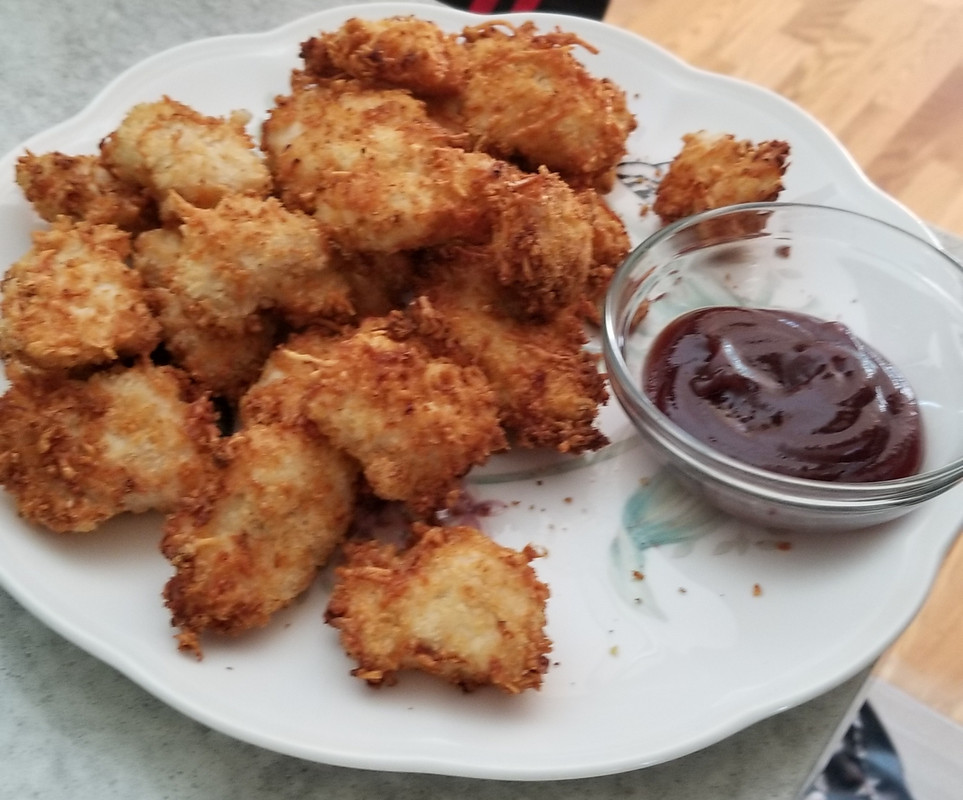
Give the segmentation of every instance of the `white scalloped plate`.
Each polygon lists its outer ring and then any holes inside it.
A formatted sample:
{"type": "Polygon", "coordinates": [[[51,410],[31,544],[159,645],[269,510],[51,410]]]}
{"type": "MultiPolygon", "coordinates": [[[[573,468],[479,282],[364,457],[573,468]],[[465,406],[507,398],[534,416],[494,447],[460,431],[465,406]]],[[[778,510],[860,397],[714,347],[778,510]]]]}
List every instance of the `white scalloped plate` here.
{"type": "MultiPolygon", "coordinates": [[[[335,631],[321,622],[331,575],[324,574],[302,602],[280,615],[266,630],[232,641],[208,642],[203,663],[177,653],[160,593],[170,567],[156,550],[160,520],[155,515],[116,520],[91,535],[56,536],[24,526],[6,496],[0,502],[0,579],[7,590],[48,625],[186,714],[233,737],[306,759],[355,767],[524,780],[595,776],[654,764],[703,748],[751,724],[822,693],[868,666],[914,616],[959,525],[962,490],[953,491],[896,524],[847,536],[781,535],[734,524],[697,505],[657,473],[618,408],[605,407],[601,422],[615,444],[598,455],[572,460],[533,454],[500,457],[470,477],[472,494],[500,509],[480,522],[494,539],[517,548],[531,542],[547,551],[535,566],[551,587],[548,633],[556,645],[543,689],[511,698],[486,689],[468,695],[419,675],[405,675],[396,687],[373,690],[348,674],[352,665],[339,648],[335,631]]],[[[681,133],[704,128],[756,139],[785,138],[794,150],[784,198],[851,207],[929,236],[923,224],[869,183],[836,141],[805,113],[776,95],[741,82],[697,71],[632,34],[578,18],[533,14],[522,17],[575,31],[601,52],[581,55],[595,75],[612,77],[626,89],[641,125],[630,141],[631,161],[660,164],[677,153],[681,133]]],[[[243,107],[255,113],[254,131],[276,94],[284,92],[302,40],[355,14],[373,18],[411,12],[411,5],[378,4],[322,12],[263,34],[231,36],[190,43],[150,58],[118,77],[78,116],[29,140],[0,161],[0,173],[8,177],[22,149],[91,152],[133,104],[167,94],[212,115],[243,107]]],[[[7,178],[0,188],[0,260],[7,265],[24,253],[37,220],[7,178]]],[[[612,197],[638,241],[655,222],[639,215],[640,199],[625,184],[612,197]]],[[[478,19],[445,7],[423,6],[417,12],[456,31],[478,19]]],[[[644,196],[650,168],[635,164],[625,172],[644,176],[635,188],[644,196]]]]}

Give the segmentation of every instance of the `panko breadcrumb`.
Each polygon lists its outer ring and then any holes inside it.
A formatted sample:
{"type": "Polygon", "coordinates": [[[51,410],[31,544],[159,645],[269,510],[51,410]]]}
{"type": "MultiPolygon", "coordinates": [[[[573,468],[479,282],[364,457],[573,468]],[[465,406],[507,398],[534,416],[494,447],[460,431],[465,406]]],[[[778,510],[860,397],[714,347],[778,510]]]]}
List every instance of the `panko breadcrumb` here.
{"type": "Polygon", "coordinates": [[[171,276],[177,273],[177,262],[182,246],[182,236],[176,229],[160,228],[146,231],[135,239],[132,265],[145,280],[147,300],[161,327],[164,350],[173,363],[186,371],[197,384],[216,396],[235,402],[258,377],[264,363],[279,339],[279,323],[274,316],[259,309],[228,327],[204,319],[197,311],[190,297],[172,285],[171,276]]]}
{"type": "Polygon", "coordinates": [[[782,181],[787,165],[790,148],[785,141],[771,140],[755,144],[748,140],[738,140],[731,134],[712,135],[704,131],[683,135],[683,147],[671,163],[657,189],[653,209],[665,223],[703,211],[740,203],[771,201],[777,198],[783,187],[782,181]]]}
{"type": "Polygon", "coordinates": [[[540,687],[552,645],[545,632],[548,587],[540,581],[529,563],[536,555],[532,548],[516,551],[498,544],[473,527],[423,528],[414,546],[400,552],[391,544],[349,542],[345,546],[346,562],[336,570],[337,578],[326,612],[326,621],[338,629],[343,648],[359,664],[352,673],[372,685],[395,683],[399,671],[410,669],[430,673],[467,690],[490,684],[510,694],[540,687]]]}
{"type": "Polygon", "coordinates": [[[593,267],[593,234],[591,210],[561,178],[544,168],[535,173],[518,172],[492,192],[493,228],[489,249],[500,283],[510,288],[519,300],[519,307],[534,317],[549,318],[556,312],[585,297],[593,267]]]}
{"type": "Polygon", "coordinates": [[[486,248],[459,248],[438,261],[410,313],[423,336],[432,340],[437,351],[479,368],[492,387],[502,423],[513,446],[525,448],[549,448],[565,453],[580,453],[599,449],[609,442],[596,424],[599,407],[608,397],[604,376],[594,356],[585,349],[584,310],[578,305],[566,307],[545,320],[533,320],[517,313],[515,300],[505,294],[490,270],[491,257],[486,248]]]}
{"type": "Polygon", "coordinates": [[[593,77],[571,51],[578,46],[592,53],[594,49],[576,36],[559,30],[541,34],[530,21],[517,26],[502,22],[490,22],[463,30],[469,66],[467,83],[458,96],[453,117],[474,137],[476,147],[501,158],[519,160],[531,170],[543,166],[558,173],[573,186],[611,189],[615,178],[615,169],[626,152],[626,140],[637,124],[627,105],[624,92],[609,79],[593,77]]]}
{"type": "Polygon", "coordinates": [[[410,17],[400,17],[374,22],[352,18],[336,31],[323,33],[304,42],[301,51],[308,78],[320,80],[349,76],[375,87],[398,87],[425,101],[430,115],[449,129],[467,134],[461,146],[522,164],[533,172],[543,165],[578,187],[593,186],[607,191],[613,185],[615,168],[625,152],[627,135],[637,126],[623,92],[611,80],[595,78],[571,52],[578,46],[591,53],[594,49],[575,35],[557,30],[541,34],[530,21],[517,26],[502,20],[464,28],[459,36],[445,32],[435,23],[410,17]]]}
{"type": "Polygon", "coordinates": [[[249,112],[237,111],[225,118],[207,116],[167,96],[157,101],[139,104],[130,109],[118,128],[101,142],[102,163],[121,180],[144,188],[159,205],[164,217],[169,193],[175,192],[194,206],[211,207],[227,194],[249,194],[261,197],[267,196],[272,188],[270,175],[245,127],[250,118],[249,112]]]}
{"type": "Polygon", "coordinates": [[[435,357],[416,337],[395,333],[394,323],[399,317],[366,320],[358,331],[332,341],[314,356],[309,389],[303,404],[304,412],[332,441],[360,462],[367,480],[377,497],[403,502],[415,515],[425,515],[453,505],[460,493],[460,480],[471,468],[507,446],[499,420],[493,392],[478,367],[460,365],[444,357],[435,357]]]}
{"type": "Polygon", "coordinates": [[[336,31],[320,33],[302,43],[301,52],[307,72],[314,76],[326,78],[348,75],[378,85],[384,84],[404,87],[417,95],[447,95],[461,89],[467,77],[467,59],[455,36],[444,32],[433,22],[410,16],[398,16],[380,20],[349,19],[336,31]]]}
{"type": "Polygon", "coordinates": [[[23,518],[58,532],[89,531],[117,514],[155,509],[166,513],[204,486],[213,467],[211,452],[218,435],[212,406],[206,396],[192,398],[186,376],[173,368],[141,363],[127,369],[121,365],[83,380],[14,369],[7,370],[11,385],[0,400],[0,483],[11,493],[23,518]]]}
{"type": "MultiPolygon", "coordinates": [[[[181,649],[200,655],[202,636],[256,629],[302,594],[341,546],[345,558],[325,613],[361,677],[373,685],[392,683],[401,670],[419,669],[467,689],[490,684],[512,694],[541,687],[552,645],[545,633],[548,590],[533,570],[534,547],[513,551],[470,527],[434,527],[459,500],[465,473],[508,446],[579,454],[608,444],[597,419],[608,392],[595,355],[587,351],[585,321],[595,320],[611,274],[629,250],[629,233],[605,199],[636,122],[614,82],[592,76],[575,54],[592,46],[559,29],[539,34],[533,24],[484,23],[455,34],[412,16],[373,21],[354,19],[302,43],[301,64],[268,111],[258,142],[249,134],[247,111],[216,118],[168,97],[134,106],[93,155],[23,154],[15,178],[39,216],[54,223],[4,278],[0,349],[11,385],[0,401],[0,480],[27,521],[58,531],[90,530],[116,514],[156,509],[166,516],[160,538],[173,573],[162,591],[181,649]],[[411,547],[343,540],[371,494],[385,501],[413,530],[411,547]]],[[[665,220],[728,203],[773,198],[781,189],[789,145],[691,133],[661,185],[655,208],[665,220]]]]}
{"type": "Polygon", "coordinates": [[[200,323],[218,326],[229,332],[242,329],[250,315],[262,309],[275,309],[296,327],[329,319],[343,323],[353,317],[349,286],[341,274],[333,269],[330,242],[311,216],[287,210],[277,199],[227,195],[212,208],[198,208],[173,195],[169,206],[181,221],[178,227],[181,239],[176,257],[151,280],[182,297],[200,323]]]}
{"type": "Polygon", "coordinates": [[[125,264],[130,248],[130,235],[112,225],[96,225],[85,222],[75,223],[63,216],[50,229],[34,232],[31,250],[8,269],[1,285],[0,349],[7,358],[14,358],[43,369],[68,369],[110,363],[122,357],[148,354],[160,340],[160,327],[147,305],[144,285],[139,275],[125,264]]]}
{"type": "Polygon", "coordinates": [[[58,152],[35,154],[28,151],[17,160],[15,171],[16,180],[25,197],[44,220],[52,222],[61,216],[94,224],[113,224],[122,229],[134,231],[145,229],[155,224],[156,210],[152,200],[142,187],[122,181],[105,167],[98,155],[87,154],[74,156],[58,152]]]}
{"type": "Polygon", "coordinates": [[[176,570],[163,591],[174,625],[179,628],[179,648],[201,657],[201,634],[207,631],[235,634],[265,625],[273,615],[304,592],[345,535],[354,510],[357,465],[308,425],[269,424],[251,425],[223,442],[219,458],[223,465],[201,492],[182,505],[166,519],[161,549],[176,570]]]}

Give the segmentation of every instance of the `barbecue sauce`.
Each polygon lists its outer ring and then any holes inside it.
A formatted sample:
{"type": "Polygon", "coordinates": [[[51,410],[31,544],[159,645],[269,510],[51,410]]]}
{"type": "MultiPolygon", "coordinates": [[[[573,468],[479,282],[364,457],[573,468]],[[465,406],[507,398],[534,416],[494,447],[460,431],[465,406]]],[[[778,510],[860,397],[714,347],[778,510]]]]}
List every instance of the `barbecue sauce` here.
{"type": "Polygon", "coordinates": [[[840,323],[824,321],[804,314],[756,308],[718,307],[699,309],[677,318],[655,339],[643,371],[643,389],[657,407],[677,425],[712,448],[754,466],[792,476],[823,481],[866,482],[901,478],[919,470],[921,455],[921,421],[915,397],[902,374],[840,323]]]}

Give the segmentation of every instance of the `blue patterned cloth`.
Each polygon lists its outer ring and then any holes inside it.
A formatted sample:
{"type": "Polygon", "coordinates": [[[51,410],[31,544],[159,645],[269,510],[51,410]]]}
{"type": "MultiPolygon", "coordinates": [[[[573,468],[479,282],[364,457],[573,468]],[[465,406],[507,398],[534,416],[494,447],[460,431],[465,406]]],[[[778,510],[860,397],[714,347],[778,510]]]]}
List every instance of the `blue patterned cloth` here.
{"type": "Polygon", "coordinates": [[[893,745],[882,724],[869,704],[863,704],[857,717],[844,736],[839,748],[832,756],[823,772],[804,796],[805,800],[914,800],[906,787],[902,765],[893,745]]]}

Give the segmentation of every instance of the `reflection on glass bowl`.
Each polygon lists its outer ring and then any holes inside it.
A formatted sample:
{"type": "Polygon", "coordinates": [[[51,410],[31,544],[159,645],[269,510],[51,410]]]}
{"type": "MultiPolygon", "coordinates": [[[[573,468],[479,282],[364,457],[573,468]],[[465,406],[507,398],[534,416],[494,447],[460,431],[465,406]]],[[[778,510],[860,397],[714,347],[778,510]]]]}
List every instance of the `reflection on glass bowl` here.
{"type": "Polygon", "coordinates": [[[949,489],[963,477],[963,267],[937,247],[895,226],[851,211],[803,204],[763,203],[729,207],[686,218],[655,233],[632,252],[614,276],[603,313],[603,349],[613,393],[658,459],[671,466],[688,487],[727,512],[770,527],[844,530],[865,527],[893,519],[949,489]],[[922,463],[919,472],[901,479],[856,483],[798,478],[754,467],[719,452],[669,420],[641,388],[646,356],[660,331],[686,312],[716,306],[780,309],[840,323],[893,364],[914,390],[922,419],[922,463]]]}

